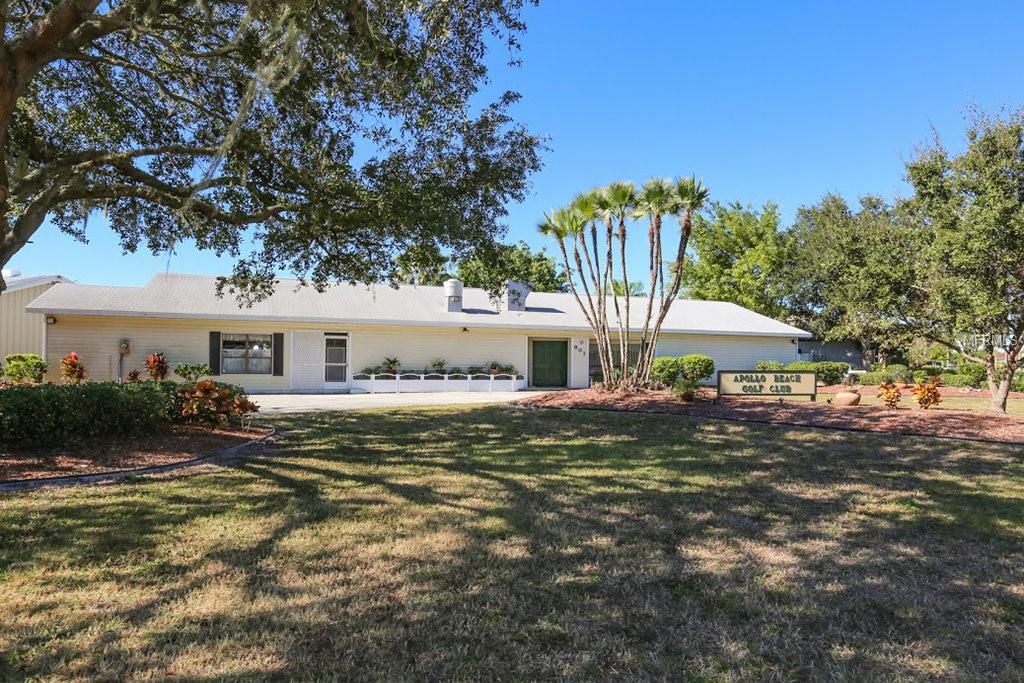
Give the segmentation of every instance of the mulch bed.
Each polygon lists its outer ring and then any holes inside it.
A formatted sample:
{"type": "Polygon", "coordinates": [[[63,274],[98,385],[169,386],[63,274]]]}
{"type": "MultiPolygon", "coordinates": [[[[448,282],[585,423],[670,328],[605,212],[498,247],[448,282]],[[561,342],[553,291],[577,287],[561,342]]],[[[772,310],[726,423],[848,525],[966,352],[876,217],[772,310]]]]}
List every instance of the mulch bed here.
{"type": "Polygon", "coordinates": [[[196,426],[177,426],[168,431],[153,434],[115,437],[107,441],[74,447],[14,450],[0,450],[0,483],[12,480],[97,474],[115,471],[172,464],[185,461],[253,440],[268,433],[269,429],[256,427],[248,431],[231,427],[218,428],[214,430],[196,426]]]}
{"type": "Polygon", "coordinates": [[[1018,444],[1024,442],[1024,418],[980,412],[953,410],[890,409],[877,406],[833,407],[820,398],[818,402],[774,401],[738,398],[711,403],[712,392],[707,392],[696,402],[684,403],[674,398],[669,391],[650,391],[635,393],[604,392],[593,389],[545,393],[518,401],[518,405],[542,408],[606,410],[651,413],[668,413],[700,417],[901,434],[983,440],[1018,444]]]}
{"type": "MultiPolygon", "coordinates": [[[[990,395],[988,389],[976,389],[942,386],[940,390],[943,397],[989,398],[990,395]]],[[[819,386],[817,390],[819,394],[835,394],[848,388],[840,384],[830,386],[819,386]]],[[[878,385],[866,385],[862,386],[858,385],[857,387],[860,393],[864,395],[877,395],[878,391],[878,385]]],[[[1024,399],[1024,392],[1009,392],[1008,397],[1012,399],[1024,399]]]]}

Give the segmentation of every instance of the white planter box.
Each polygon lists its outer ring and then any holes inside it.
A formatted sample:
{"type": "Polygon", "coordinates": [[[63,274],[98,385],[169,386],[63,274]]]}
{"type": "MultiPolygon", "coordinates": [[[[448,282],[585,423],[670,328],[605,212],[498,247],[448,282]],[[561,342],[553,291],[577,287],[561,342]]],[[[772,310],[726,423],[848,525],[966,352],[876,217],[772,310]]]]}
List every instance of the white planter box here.
{"type": "Polygon", "coordinates": [[[350,390],[354,393],[425,393],[462,392],[519,391],[525,389],[527,385],[526,378],[517,378],[507,375],[492,376],[488,375],[475,375],[470,378],[461,375],[447,376],[410,376],[395,378],[391,375],[365,375],[351,379],[350,390]]]}

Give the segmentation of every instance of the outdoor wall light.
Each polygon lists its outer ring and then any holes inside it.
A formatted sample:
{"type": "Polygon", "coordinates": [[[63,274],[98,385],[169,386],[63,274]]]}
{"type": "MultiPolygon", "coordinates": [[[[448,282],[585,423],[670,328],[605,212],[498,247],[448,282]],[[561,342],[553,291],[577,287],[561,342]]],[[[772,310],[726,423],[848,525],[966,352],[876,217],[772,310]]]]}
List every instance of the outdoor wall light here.
{"type": "Polygon", "coordinates": [[[468,327],[464,327],[463,326],[462,331],[468,333],[469,331],[468,327]]]}
{"type": "Polygon", "coordinates": [[[48,316],[45,318],[45,322],[47,325],[51,325],[56,324],[57,320],[54,316],[48,316]]]}

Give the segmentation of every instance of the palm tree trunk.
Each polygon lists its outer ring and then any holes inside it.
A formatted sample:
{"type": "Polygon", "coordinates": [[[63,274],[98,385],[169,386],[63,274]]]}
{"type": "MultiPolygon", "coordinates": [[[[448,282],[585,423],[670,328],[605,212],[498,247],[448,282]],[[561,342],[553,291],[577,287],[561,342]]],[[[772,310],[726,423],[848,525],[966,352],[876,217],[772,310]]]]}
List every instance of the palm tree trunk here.
{"type": "MultiPolygon", "coordinates": [[[[643,371],[643,380],[648,381],[657,342],[663,322],[672,303],[678,295],[681,285],[682,265],[692,228],[692,212],[688,209],[684,211],[681,223],[680,239],[677,251],[676,265],[668,291],[663,294],[661,307],[658,313],[651,337],[650,352],[644,356],[645,364],[643,371]]],[[[660,234],[658,244],[660,257],[660,234]]],[[[664,284],[663,274],[661,280],[664,284]]]]}
{"type": "Polygon", "coordinates": [[[619,237],[620,257],[625,298],[625,315],[624,340],[622,344],[623,364],[624,371],[623,378],[627,385],[631,385],[635,378],[635,372],[630,376],[628,359],[630,336],[630,313],[631,297],[629,289],[629,282],[627,269],[626,248],[626,239],[627,235],[624,214],[619,219],[619,237]]]}

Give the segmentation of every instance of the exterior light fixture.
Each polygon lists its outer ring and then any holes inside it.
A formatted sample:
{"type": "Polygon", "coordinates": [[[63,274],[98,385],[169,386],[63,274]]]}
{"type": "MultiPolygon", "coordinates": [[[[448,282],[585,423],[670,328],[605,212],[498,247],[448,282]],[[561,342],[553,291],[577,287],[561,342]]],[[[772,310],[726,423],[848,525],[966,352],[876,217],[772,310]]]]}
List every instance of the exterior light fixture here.
{"type": "Polygon", "coordinates": [[[54,316],[48,316],[45,318],[45,322],[47,325],[51,325],[56,324],[57,320],[54,316]]]}

